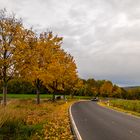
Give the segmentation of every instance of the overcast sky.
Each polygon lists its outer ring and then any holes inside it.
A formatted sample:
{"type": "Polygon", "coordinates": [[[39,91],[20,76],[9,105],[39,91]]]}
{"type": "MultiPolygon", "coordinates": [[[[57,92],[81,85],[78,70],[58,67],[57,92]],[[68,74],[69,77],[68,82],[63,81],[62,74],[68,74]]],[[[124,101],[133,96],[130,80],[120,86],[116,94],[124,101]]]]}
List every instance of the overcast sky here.
{"type": "Polygon", "coordinates": [[[9,11],[15,12],[18,17],[22,17],[26,27],[32,26],[39,31],[43,31],[48,29],[52,31],[60,36],[64,37],[63,48],[74,56],[77,64],[79,75],[80,77],[85,78],[106,79],[110,80],[117,84],[124,86],[125,85],[140,85],[140,0],[0,0],[0,9],[5,8],[9,11]]]}

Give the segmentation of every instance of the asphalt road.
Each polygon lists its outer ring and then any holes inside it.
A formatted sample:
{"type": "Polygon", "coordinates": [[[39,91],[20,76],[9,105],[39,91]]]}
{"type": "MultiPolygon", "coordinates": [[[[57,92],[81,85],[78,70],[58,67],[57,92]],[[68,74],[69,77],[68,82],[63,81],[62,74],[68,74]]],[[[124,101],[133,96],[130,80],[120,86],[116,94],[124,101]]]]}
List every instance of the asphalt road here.
{"type": "Polygon", "coordinates": [[[140,119],[135,117],[130,116],[123,113],[120,113],[116,111],[102,107],[96,104],[95,102],[91,101],[86,101],[82,102],[79,102],[74,104],[71,108],[71,112],[76,125],[80,134],[82,138],[82,140],[140,140],[140,119]]]}

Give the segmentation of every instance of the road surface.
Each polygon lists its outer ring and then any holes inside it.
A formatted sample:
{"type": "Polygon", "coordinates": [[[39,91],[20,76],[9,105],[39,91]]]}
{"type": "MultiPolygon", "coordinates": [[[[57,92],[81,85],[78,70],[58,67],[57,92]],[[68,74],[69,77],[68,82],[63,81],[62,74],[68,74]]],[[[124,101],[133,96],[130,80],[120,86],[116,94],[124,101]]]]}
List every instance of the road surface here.
{"type": "Polygon", "coordinates": [[[81,136],[82,140],[140,140],[140,119],[132,116],[127,115],[123,113],[120,113],[116,111],[102,107],[96,104],[95,102],[91,101],[85,101],[81,102],[78,102],[73,105],[72,104],[71,111],[74,121],[81,136]]]}

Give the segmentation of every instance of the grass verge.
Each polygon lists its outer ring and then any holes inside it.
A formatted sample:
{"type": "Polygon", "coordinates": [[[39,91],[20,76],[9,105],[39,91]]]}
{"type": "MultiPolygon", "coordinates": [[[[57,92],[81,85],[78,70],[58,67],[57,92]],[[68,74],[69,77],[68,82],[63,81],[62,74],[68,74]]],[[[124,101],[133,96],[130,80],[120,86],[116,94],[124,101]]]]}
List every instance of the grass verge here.
{"type": "Polygon", "coordinates": [[[46,101],[42,102],[40,105],[36,105],[33,100],[22,99],[22,100],[16,99],[18,100],[13,100],[5,107],[0,106],[0,139],[3,140],[73,140],[73,137],[70,130],[70,126],[68,110],[69,106],[75,101],[69,101],[68,99],[67,103],[63,101],[54,102],[46,101]]]}

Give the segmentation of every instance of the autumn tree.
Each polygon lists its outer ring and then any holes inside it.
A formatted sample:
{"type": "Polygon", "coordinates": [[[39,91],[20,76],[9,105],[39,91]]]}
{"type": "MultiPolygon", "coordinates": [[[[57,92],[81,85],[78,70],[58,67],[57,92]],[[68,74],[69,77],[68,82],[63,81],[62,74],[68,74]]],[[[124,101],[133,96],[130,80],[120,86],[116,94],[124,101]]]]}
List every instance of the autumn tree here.
{"type": "Polygon", "coordinates": [[[86,83],[87,83],[87,87],[88,89],[87,92],[88,90],[88,95],[92,96],[96,96],[97,95],[96,82],[93,78],[92,79],[88,79],[86,83]]]}
{"type": "MultiPolygon", "coordinates": [[[[40,48],[42,48],[42,54],[40,54],[40,58],[38,57],[39,63],[38,67],[41,71],[38,78],[42,84],[46,86],[53,94],[53,96],[55,92],[60,86],[58,88],[58,80],[60,77],[61,66],[59,62],[61,59],[62,55],[61,51],[62,53],[61,46],[63,37],[54,36],[52,32],[47,32],[49,33],[42,33],[40,37],[40,45],[37,46],[40,48]]],[[[41,50],[40,51],[41,53],[41,50]]]]}
{"type": "Polygon", "coordinates": [[[52,90],[53,96],[53,100],[54,102],[55,93],[57,92],[61,93],[60,92],[64,94],[64,98],[65,97],[65,93],[70,86],[73,88],[75,81],[78,78],[76,68],[77,70],[75,62],[72,56],[71,55],[66,53],[63,49],[59,49],[59,52],[58,50],[54,57],[54,65],[50,65],[49,69],[48,69],[50,74],[52,75],[52,80],[48,85],[51,90],[52,90]]]}
{"type": "Polygon", "coordinates": [[[110,95],[111,93],[112,95],[113,85],[110,81],[105,81],[104,83],[100,88],[100,93],[102,96],[106,96],[105,97],[110,95]]]}
{"type": "Polygon", "coordinates": [[[122,89],[116,85],[114,85],[112,91],[112,95],[111,93],[110,97],[122,98],[122,89]]]}
{"type": "Polygon", "coordinates": [[[63,92],[64,90],[64,95],[65,97],[65,93],[69,88],[69,95],[71,90],[72,91],[71,93],[77,90],[76,85],[78,88],[78,81],[77,68],[74,60],[72,56],[71,55],[64,52],[63,54],[63,58],[61,58],[62,60],[60,61],[61,65],[60,80],[59,80],[62,87],[63,92]]]}
{"type": "Polygon", "coordinates": [[[76,81],[75,79],[75,83],[73,83],[73,85],[70,90],[71,92],[70,96],[71,94],[71,98],[73,98],[74,95],[78,95],[77,92],[78,94],[81,90],[82,88],[83,90],[84,86],[83,81],[79,78],[78,77],[76,81]]]}
{"type": "Polygon", "coordinates": [[[3,88],[3,104],[6,105],[7,86],[7,85],[9,81],[10,81],[17,71],[17,64],[20,63],[17,58],[21,55],[20,54],[16,55],[19,48],[19,44],[23,44],[21,43],[25,41],[23,40],[26,39],[24,35],[24,31],[25,29],[23,27],[22,22],[21,20],[16,18],[14,14],[7,14],[6,10],[4,9],[5,10],[0,10],[0,78],[2,82],[3,88]]]}
{"type": "Polygon", "coordinates": [[[40,102],[40,89],[42,85],[46,86],[48,89],[48,84],[49,84],[53,81],[59,68],[56,64],[57,59],[59,59],[58,54],[59,50],[60,52],[60,47],[62,42],[62,38],[60,37],[54,36],[51,31],[47,33],[43,32],[45,33],[41,33],[39,38],[34,37],[30,39],[29,50],[30,51],[24,54],[27,54],[23,56],[24,60],[23,63],[24,68],[22,68],[21,72],[23,76],[24,77],[30,81],[32,82],[36,89],[37,100],[37,104],[41,103],[40,102]],[[55,73],[51,72],[53,71],[53,67],[55,67],[56,71],[55,73]],[[51,74],[55,74],[55,75],[53,75],[51,74]]]}
{"type": "Polygon", "coordinates": [[[64,94],[64,90],[69,87],[68,86],[73,84],[78,77],[77,75],[76,66],[75,62],[72,56],[64,51],[61,47],[62,42],[62,38],[57,36],[53,36],[52,32],[48,32],[50,33],[42,33],[40,37],[38,46],[37,46],[39,50],[35,52],[39,53],[37,54],[41,53],[39,57],[38,55],[39,60],[40,58],[43,59],[37,62],[41,62],[41,66],[40,68],[37,66],[39,68],[37,72],[36,70],[37,74],[39,71],[39,78],[42,82],[42,84],[46,86],[53,94],[53,101],[55,98],[55,93],[58,92],[63,92],[64,94]]]}

